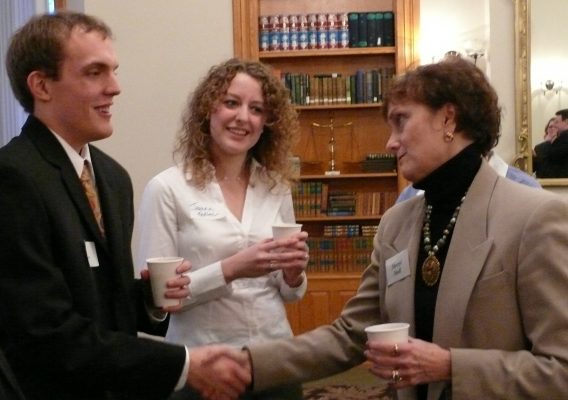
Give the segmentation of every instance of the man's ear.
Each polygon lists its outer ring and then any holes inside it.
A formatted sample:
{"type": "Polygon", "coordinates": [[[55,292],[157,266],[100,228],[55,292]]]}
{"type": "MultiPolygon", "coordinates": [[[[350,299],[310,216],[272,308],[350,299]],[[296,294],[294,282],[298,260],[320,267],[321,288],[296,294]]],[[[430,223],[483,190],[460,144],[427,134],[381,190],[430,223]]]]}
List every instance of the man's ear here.
{"type": "Polygon", "coordinates": [[[41,71],[33,71],[28,75],[27,80],[27,84],[30,91],[35,100],[44,101],[50,101],[51,97],[47,80],[45,73],[41,71]]]}

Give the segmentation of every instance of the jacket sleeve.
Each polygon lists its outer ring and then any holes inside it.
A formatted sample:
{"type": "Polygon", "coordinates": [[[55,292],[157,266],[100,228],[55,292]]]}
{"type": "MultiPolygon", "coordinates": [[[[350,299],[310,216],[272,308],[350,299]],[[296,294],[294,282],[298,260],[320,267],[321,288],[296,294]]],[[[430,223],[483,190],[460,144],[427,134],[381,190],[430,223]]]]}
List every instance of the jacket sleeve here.
{"type": "Polygon", "coordinates": [[[267,388],[287,383],[298,383],[329,376],[348,369],[361,363],[365,360],[363,353],[366,341],[365,327],[378,323],[380,318],[378,272],[375,255],[372,264],[365,270],[358,290],[355,296],[349,300],[342,312],[341,316],[331,324],[320,327],[314,330],[289,339],[259,343],[254,343],[247,346],[251,354],[253,369],[254,391],[261,391],[267,388]]]}
{"type": "MultiPolygon", "coordinates": [[[[51,184],[51,191],[38,190],[39,177],[51,173],[45,169],[37,171],[35,175],[20,172],[21,168],[2,165],[0,169],[0,301],[0,337],[6,353],[18,378],[27,385],[42,385],[67,391],[97,393],[103,391],[134,394],[141,398],[165,397],[169,394],[180,377],[185,358],[185,348],[150,340],[139,339],[128,333],[105,329],[85,312],[95,300],[90,289],[93,285],[88,263],[63,255],[69,253],[78,254],[85,249],[83,238],[74,236],[62,227],[75,224],[77,215],[62,202],[58,207],[53,207],[54,200],[46,201],[51,192],[62,189],[51,184]],[[86,288],[82,297],[74,296],[75,285],[86,288]],[[62,216],[62,220],[55,220],[53,215],[62,216]]],[[[58,182],[47,178],[44,182],[58,182]]],[[[131,264],[128,271],[132,280],[131,264]]]]}

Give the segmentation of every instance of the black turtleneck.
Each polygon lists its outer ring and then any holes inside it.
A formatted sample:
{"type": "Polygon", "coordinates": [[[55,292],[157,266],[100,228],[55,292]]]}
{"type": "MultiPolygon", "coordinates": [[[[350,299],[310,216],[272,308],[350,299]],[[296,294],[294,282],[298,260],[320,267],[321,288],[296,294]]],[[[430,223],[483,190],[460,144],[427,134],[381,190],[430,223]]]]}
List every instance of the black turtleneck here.
{"type": "MultiPolygon", "coordinates": [[[[453,213],[471,184],[481,165],[481,157],[478,149],[472,144],[434,171],[421,181],[414,184],[415,188],[424,190],[426,204],[432,206],[430,226],[432,244],[436,243],[441,236],[443,231],[448,224],[453,213]]],[[[424,238],[422,234],[418,255],[415,286],[415,315],[416,337],[429,342],[432,342],[435,308],[439,284],[439,280],[434,286],[430,287],[425,284],[422,278],[421,271],[422,264],[427,256],[424,246],[424,238]]],[[[445,245],[436,254],[443,270],[445,260],[452,236],[453,230],[447,237],[445,245]]],[[[427,399],[427,385],[418,385],[418,399],[427,399]]]]}

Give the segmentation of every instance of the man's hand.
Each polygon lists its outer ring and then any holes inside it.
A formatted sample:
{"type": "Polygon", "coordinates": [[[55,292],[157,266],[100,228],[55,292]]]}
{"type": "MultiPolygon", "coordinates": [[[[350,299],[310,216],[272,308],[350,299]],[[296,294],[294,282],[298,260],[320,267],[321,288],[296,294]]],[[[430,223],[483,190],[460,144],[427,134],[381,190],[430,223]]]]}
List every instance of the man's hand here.
{"type": "Polygon", "coordinates": [[[200,392],[205,399],[214,400],[226,400],[237,399],[239,395],[243,393],[251,382],[251,371],[249,358],[246,352],[225,346],[221,345],[214,345],[195,348],[190,350],[190,364],[187,383],[200,392]]]}

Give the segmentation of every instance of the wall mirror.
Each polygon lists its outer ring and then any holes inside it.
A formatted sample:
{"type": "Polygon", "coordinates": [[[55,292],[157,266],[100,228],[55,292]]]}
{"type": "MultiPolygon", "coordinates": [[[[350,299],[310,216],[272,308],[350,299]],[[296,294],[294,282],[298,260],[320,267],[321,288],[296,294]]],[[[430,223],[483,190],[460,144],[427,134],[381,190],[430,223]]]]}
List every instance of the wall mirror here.
{"type": "MultiPolygon", "coordinates": [[[[564,22],[560,19],[568,13],[568,3],[564,0],[531,1],[527,0],[513,0],[515,4],[516,89],[517,156],[514,164],[529,173],[533,172],[532,148],[543,141],[545,124],[560,109],[568,108],[568,50],[557,30],[564,22]]],[[[568,175],[552,179],[540,179],[542,186],[568,186],[568,175]]]]}

